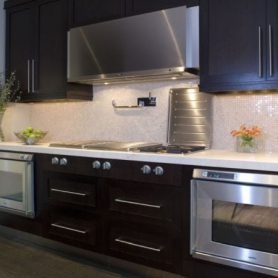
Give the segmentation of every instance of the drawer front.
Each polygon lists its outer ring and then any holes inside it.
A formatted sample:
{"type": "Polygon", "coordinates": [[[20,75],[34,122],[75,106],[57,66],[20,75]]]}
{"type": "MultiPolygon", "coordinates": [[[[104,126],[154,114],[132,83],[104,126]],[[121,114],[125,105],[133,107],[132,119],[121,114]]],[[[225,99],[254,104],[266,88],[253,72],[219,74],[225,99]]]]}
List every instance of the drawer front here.
{"type": "Polygon", "coordinates": [[[71,204],[76,204],[85,206],[96,207],[96,182],[88,183],[79,182],[67,180],[56,178],[49,178],[48,188],[49,196],[50,201],[57,202],[65,202],[71,204]]]}
{"type": "Polygon", "coordinates": [[[118,223],[111,226],[109,238],[109,251],[112,255],[143,264],[161,268],[161,269],[170,270],[178,272],[181,265],[181,247],[177,245],[177,239],[175,234],[168,231],[166,227],[147,226],[141,227],[138,225],[130,223],[118,223]]]}
{"type": "Polygon", "coordinates": [[[50,211],[47,226],[47,232],[50,237],[56,240],[75,245],[83,247],[92,247],[96,246],[97,238],[97,221],[93,217],[87,216],[82,213],[72,212],[67,214],[55,211],[50,211]]]}
{"type": "Polygon", "coordinates": [[[123,181],[109,181],[109,210],[125,214],[132,215],[142,216],[159,220],[173,222],[178,222],[179,210],[180,203],[176,201],[182,197],[180,188],[162,186],[158,185],[140,183],[123,181]]]}

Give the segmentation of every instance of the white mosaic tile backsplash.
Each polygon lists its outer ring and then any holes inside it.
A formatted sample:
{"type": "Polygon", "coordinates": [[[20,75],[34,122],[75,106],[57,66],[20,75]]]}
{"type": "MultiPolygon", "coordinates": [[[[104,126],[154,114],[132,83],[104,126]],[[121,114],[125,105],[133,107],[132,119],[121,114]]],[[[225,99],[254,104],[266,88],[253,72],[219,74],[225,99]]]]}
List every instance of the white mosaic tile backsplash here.
{"type": "MultiPolygon", "coordinates": [[[[5,114],[3,124],[6,140],[15,140],[13,132],[29,125],[49,131],[45,141],[81,140],[86,139],[120,140],[127,141],[139,141],[166,142],[169,92],[170,88],[180,88],[190,86],[184,81],[167,81],[163,82],[122,85],[100,86],[94,87],[94,102],[43,103],[11,105],[5,114]],[[157,99],[157,107],[153,108],[114,110],[111,104],[113,99],[120,105],[132,105],[136,104],[137,97],[147,97],[150,90],[157,99]]],[[[220,94],[213,97],[213,137],[212,148],[219,149],[234,150],[234,139],[230,134],[230,130],[238,128],[241,124],[252,125],[257,125],[263,128],[263,151],[278,151],[278,92],[252,93],[244,92],[240,94],[220,94]]]]}

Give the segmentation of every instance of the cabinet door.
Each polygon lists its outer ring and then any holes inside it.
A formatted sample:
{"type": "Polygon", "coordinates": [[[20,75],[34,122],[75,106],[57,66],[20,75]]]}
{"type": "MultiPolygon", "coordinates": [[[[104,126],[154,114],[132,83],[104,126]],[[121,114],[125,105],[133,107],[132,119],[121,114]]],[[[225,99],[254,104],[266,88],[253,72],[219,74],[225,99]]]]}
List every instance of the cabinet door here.
{"type": "Polygon", "coordinates": [[[24,5],[24,7],[8,9],[7,12],[7,18],[6,41],[6,65],[8,72],[15,72],[17,80],[19,81],[21,90],[26,94],[31,93],[31,59],[33,55],[34,34],[33,23],[33,10],[32,5],[24,5]]]}
{"type": "Polygon", "coordinates": [[[34,59],[35,65],[35,94],[38,94],[40,98],[46,99],[51,98],[58,98],[65,95],[66,87],[67,44],[67,1],[63,0],[57,0],[53,1],[41,1],[37,7],[37,32],[38,36],[36,48],[36,54],[34,59]]]}
{"type": "Polygon", "coordinates": [[[71,0],[71,26],[77,26],[84,25],[97,22],[123,17],[125,14],[125,0],[71,0]]]}
{"type": "Polygon", "coordinates": [[[186,5],[187,1],[185,0],[151,0],[153,1],[147,0],[127,0],[127,11],[128,15],[145,13],[155,11],[163,9],[171,8],[179,6],[186,5]]]}
{"type": "Polygon", "coordinates": [[[277,81],[278,79],[278,25],[278,2],[275,0],[268,0],[267,3],[267,14],[268,18],[267,23],[267,47],[268,51],[267,60],[267,80],[272,81],[277,81]]]}
{"type": "Polygon", "coordinates": [[[265,41],[266,1],[262,0],[201,0],[200,29],[200,43],[202,46],[200,55],[201,87],[202,91],[216,91],[238,89],[248,88],[248,84],[252,83],[265,81],[266,75],[266,49],[265,41]]]}

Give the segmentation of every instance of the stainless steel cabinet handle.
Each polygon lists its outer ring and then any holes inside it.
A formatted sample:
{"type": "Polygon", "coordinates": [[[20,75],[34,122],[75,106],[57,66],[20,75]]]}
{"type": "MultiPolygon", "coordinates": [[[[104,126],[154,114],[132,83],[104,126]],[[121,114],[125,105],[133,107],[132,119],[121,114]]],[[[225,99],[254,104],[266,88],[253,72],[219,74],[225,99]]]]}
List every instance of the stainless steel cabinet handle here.
{"type": "Polygon", "coordinates": [[[36,60],[32,59],[32,93],[35,93],[35,61],[36,60]]]}
{"type": "Polygon", "coordinates": [[[273,59],[272,54],[273,56],[272,49],[272,27],[273,26],[269,25],[269,31],[268,29],[269,35],[269,74],[271,78],[273,75],[273,59]]]}
{"type": "Polygon", "coordinates": [[[154,208],[159,209],[162,207],[159,205],[155,205],[143,203],[130,201],[117,198],[113,200],[118,203],[120,203],[129,204],[139,206],[154,208]]]}
{"type": "Polygon", "coordinates": [[[75,229],[71,228],[61,225],[53,223],[52,222],[51,226],[54,227],[66,230],[71,231],[82,234],[86,234],[87,232],[87,231],[75,229]]]}
{"type": "Polygon", "coordinates": [[[28,58],[27,63],[27,92],[30,93],[30,61],[28,58]]]}
{"type": "Polygon", "coordinates": [[[136,247],[144,249],[153,251],[157,252],[161,252],[162,248],[155,248],[139,244],[134,243],[129,241],[123,240],[120,238],[116,238],[115,241],[120,243],[136,247]]]}
{"type": "Polygon", "coordinates": [[[258,56],[259,60],[259,65],[258,63],[259,69],[259,77],[262,77],[262,30],[260,25],[258,28],[258,48],[259,48],[258,52],[259,58],[258,56]]]}
{"type": "Polygon", "coordinates": [[[65,193],[66,194],[80,196],[84,197],[87,196],[87,195],[88,194],[75,192],[63,190],[53,188],[49,189],[53,192],[65,193]]]}

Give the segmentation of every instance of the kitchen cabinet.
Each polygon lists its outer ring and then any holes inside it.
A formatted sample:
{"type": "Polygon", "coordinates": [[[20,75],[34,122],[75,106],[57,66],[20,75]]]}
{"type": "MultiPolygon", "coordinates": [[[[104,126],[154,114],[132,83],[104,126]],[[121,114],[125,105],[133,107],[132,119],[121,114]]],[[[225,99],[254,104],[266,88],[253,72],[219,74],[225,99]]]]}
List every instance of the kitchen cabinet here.
{"type": "Polygon", "coordinates": [[[243,1],[237,0],[200,0],[200,40],[201,47],[200,58],[200,87],[202,91],[209,92],[218,92],[234,90],[265,89],[277,88],[278,65],[277,52],[276,48],[278,31],[276,26],[278,11],[276,1],[268,0],[247,0],[243,1]]]}
{"type": "Polygon", "coordinates": [[[68,7],[66,0],[42,0],[40,1],[35,1],[6,9],[7,18],[6,37],[7,35],[6,46],[7,51],[6,60],[6,65],[9,72],[15,71],[20,84],[20,87],[23,93],[22,97],[22,101],[34,101],[73,98],[88,100],[92,100],[92,91],[91,86],[87,86],[74,84],[67,84],[66,79],[67,55],[67,41],[68,7]]]}
{"type": "Polygon", "coordinates": [[[124,17],[125,15],[125,0],[70,0],[71,10],[70,8],[71,14],[71,26],[79,26],[97,22],[109,20],[117,18],[124,17]]]}
{"type": "MultiPolygon", "coordinates": [[[[37,155],[37,168],[38,186],[45,197],[40,214],[43,219],[42,224],[44,228],[43,236],[55,240],[103,254],[154,267],[176,273],[181,273],[183,259],[188,249],[182,248],[187,244],[181,244],[185,239],[189,240],[189,233],[185,234],[183,221],[184,177],[182,171],[183,167],[178,165],[161,164],[165,172],[163,176],[152,174],[146,175],[142,173],[141,169],[145,163],[116,160],[108,160],[65,156],[37,155]],[[93,168],[93,164],[96,160],[100,162],[101,168],[93,168]],[[102,169],[105,162],[111,165],[111,169],[102,169]],[[66,158],[67,164],[53,163],[53,161],[65,161],[66,158]]],[[[153,169],[158,165],[154,163],[146,163],[153,169]]]]}
{"type": "Polygon", "coordinates": [[[145,13],[184,5],[193,6],[198,5],[199,0],[151,0],[153,1],[145,0],[90,0],[70,0],[70,26],[72,27],[84,25],[98,22],[105,21],[132,15],[145,13]]]}
{"type": "Polygon", "coordinates": [[[166,9],[184,5],[188,4],[186,0],[151,0],[153,1],[145,0],[126,0],[127,10],[127,15],[141,14],[143,13],[155,11],[163,9],[166,9]]]}

